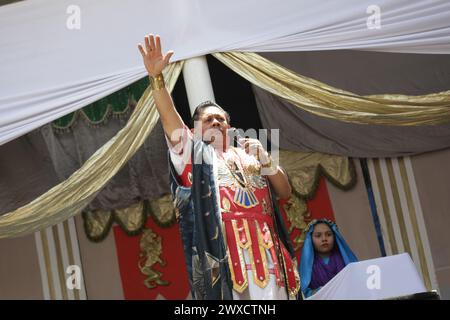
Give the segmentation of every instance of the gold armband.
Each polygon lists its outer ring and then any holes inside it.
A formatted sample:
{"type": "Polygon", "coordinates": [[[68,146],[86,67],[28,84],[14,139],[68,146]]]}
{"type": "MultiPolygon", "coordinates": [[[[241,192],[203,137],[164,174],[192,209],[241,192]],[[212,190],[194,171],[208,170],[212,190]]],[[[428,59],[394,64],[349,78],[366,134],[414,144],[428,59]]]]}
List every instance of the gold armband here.
{"type": "Polygon", "coordinates": [[[165,83],[164,78],[162,72],[154,77],[150,76],[150,85],[153,91],[154,90],[159,90],[165,87],[165,83]]]}

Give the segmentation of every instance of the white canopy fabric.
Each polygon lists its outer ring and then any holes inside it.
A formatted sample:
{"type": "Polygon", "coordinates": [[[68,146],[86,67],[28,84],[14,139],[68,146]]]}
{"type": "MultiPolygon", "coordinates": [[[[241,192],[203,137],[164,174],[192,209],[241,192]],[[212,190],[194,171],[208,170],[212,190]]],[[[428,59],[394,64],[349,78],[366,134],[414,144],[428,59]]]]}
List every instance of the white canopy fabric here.
{"type": "Polygon", "coordinates": [[[137,46],[146,33],[161,34],[164,50],[175,50],[172,62],[213,52],[236,51],[289,51],[349,49],[420,53],[450,54],[450,2],[446,0],[379,0],[374,10],[372,0],[347,0],[320,2],[309,0],[285,0],[279,3],[268,0],[231,0],[227,1],[195,0],[98,0],[94,1],[78,0],[74,8],[72,0],[29,0],[0,7],[0,145],[80,108],[124,87],[146,75],[137,46]],[[380,11],[379,28],[368,28],[378,19],[373,15],[380,11]]]}

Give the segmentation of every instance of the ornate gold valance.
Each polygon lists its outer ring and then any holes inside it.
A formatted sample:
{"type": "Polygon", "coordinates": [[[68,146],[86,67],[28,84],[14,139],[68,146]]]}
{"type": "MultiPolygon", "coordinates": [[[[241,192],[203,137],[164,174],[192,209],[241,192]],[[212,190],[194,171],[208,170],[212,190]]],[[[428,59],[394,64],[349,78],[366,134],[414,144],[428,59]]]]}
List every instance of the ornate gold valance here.
{"type": "Polygon", "coordinates": [[[162,227],[170,227],[175,221],[175,211],[171,199],[171,195],[164,195],[157,199],[141,201],[127,208],[107,211],[100,210],[83,212],[84,228],[87,236],[91,241],[98,242],[102,241],[108,234],[113,223],[117,223],[128,236],[133,236],[141,233],[144,228],[148,216],[151,216],[156,224],[162,227]]]}

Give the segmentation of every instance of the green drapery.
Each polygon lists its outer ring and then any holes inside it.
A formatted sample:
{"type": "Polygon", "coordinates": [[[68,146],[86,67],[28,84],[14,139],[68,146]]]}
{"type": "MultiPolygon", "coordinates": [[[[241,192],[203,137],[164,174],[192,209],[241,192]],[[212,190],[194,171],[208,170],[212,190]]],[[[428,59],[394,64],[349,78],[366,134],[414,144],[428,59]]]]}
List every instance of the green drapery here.
{"type": "Polygon", "coordinates": [[[148,87],[149,83],[148,77],[145,77],[120,90],[101,99],[81,109],[71,113],[53,121],[52,126],[56,131],[64,131],[68,129],[81,118],[83,119],[93,126],[103,124],[112,116],[128,115],[129,110],[129,101],[137,101],[142,95],[146,88],[148,87]]]}

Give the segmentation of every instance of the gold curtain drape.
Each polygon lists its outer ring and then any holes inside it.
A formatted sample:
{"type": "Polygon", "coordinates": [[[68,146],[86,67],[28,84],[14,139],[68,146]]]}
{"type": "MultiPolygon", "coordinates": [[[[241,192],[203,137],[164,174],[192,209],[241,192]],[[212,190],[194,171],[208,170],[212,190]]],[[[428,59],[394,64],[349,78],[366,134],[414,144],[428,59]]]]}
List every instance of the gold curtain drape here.
{"type": "MultiPolygon", "coordinates": [[[[0,238],[20,236],[31,233],[61,222],[81,212],[95,197],[106,184],[135,153],[144,142],[153,129],[159,118],[151,93],[151,89],[147,88],[138,103],[126,126],[119,131],[114,137],[92,155],[83,165],[66,180],[57,185],[30,203],[13,211],[0,216],[0,238]]],[[[169,64],[164,73],[169,90],[172,90],[181,71],[183,62],[169,64]]]]}
{"type": "Polygon", "coordinates": [[[411,96],[396,94],[392,94],[361,96],[353,93],[335,88],[310,78],[299,75],[275,63],[270,61],[255,53],[247,52],[228,52],[224,53],[213,53],[213,56],[237,73],[255,85],[273,94],[285,99],[299,108],[319,116],[352,123],[401,126],[408,126],[431,125],[446,123],[450,121],[450,90],[442,92],[418,96],[411,96]]]}

